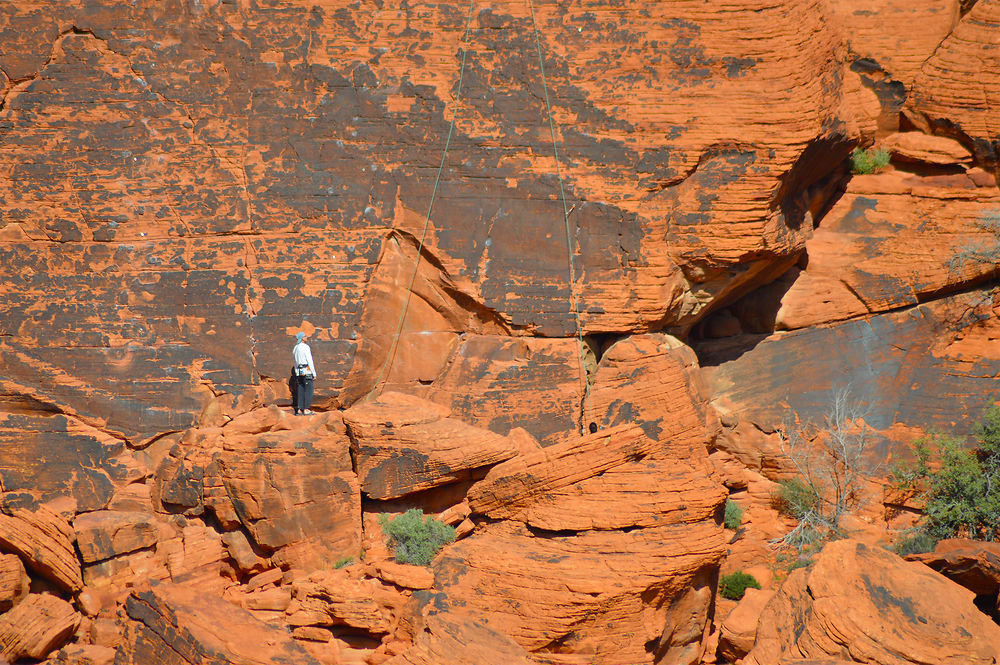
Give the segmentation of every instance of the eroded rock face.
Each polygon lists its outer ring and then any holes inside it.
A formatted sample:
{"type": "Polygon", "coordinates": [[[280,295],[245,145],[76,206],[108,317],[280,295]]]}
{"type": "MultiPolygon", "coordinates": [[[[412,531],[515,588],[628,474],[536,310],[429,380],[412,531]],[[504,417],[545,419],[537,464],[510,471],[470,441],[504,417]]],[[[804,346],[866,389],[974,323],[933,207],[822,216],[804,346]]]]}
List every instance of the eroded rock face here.
{"type": "MultiPolygon", "coordinates": [[[[763,545],[787,527],[769,505],[774,479],[790,472],[777,455],[778,426],[793,417],[817,421],[843,386],[872,407],[865,418],[877,429],[965,427],[986,400],[1000,367],[996,260],[962,256],[968,246],[996,249],[996,57],[997,0],[932,4],[737,0],[723,6],[666,2],[417,3],[46,0],[0,7],[0,550],[0,624],[16,657],[42,658],[81,625],[79,643],[54,656],[57,663],[145,663],[400,663],[692,664],[703,656],[720,564],[754,563],[730,539],[763,545]],[[456,526],[458,539],[428,570],[392,563],[376,515],[420,507],[456,526]],[[306,331],[319,366],[317,416],[296,419],[274,405],[286,399],[291,339],[306,331]],[[887,172],[846,179],[849,150],[876,140],[893,155],[887,172]],[[749,535],[720,528],[724,486],[748,507],[749,535]],[[124,603],[124,638],[110,620],[124,603]]],[[[731,657],[751,648],[749,621],[734,617],[726,643],[731,657]]],[[[814,632],[778,654],[776,663],[805,655],[814,632]]]]}
{"type": "Polygon", "coordinates": [[[158,663],[166,665],[189,665],[213,663],[250,664],[261,663],[318,665],[316,661],[286,632],[272,627],[219,598],[206,597],[195,590],[161,582],[148,591],[137,591],[130,596],[125,606],[127,617],[123,627],[122,643],[114,661],[119,665],[158,663]]]}
{"type": "MultiPolygon", "coordinates": [[[[821,3],[791,0],[772,6],[748,0],[719,15],[682,4],[596,4],[568,18],[558,6],[540,6],[534,18],[522,3],[507,2],[467,14],[448,3],[387,5],[377,10],[320,3],[276,9],[212,1],[179,11],[153,3],[99,2],[5,6],[0,21],[4,42],[2,99],[4,183],[2,347],[10,392],[38,397],[133,439],[188,427],[225,392],[235,396],[288,373],[289,333],[305,327],[321,364],[320,396],[339,391],[353,362],[367,285],[391,238],[414,247],[430,210],[426,284],[446,285],[448,306],[421,292],[427,317],[415,307],[408,331],[434,332],[432,347],[447,350],[456,333],[522,331],[562,336],[574,334],[577,309],[584,332],[630,331],[693,321],[711,301],[747,285],[799,251],[808,232],[801,197],[846,154],[854,121],[840,79],[842,48],[821,3]],[[559,164],[552,156],[545,91],[558,129],[559,164]],[[456,120],[444,171],[430,202],[451,118],[456,120]],[[803,158],[822,143],[834,157],[813,165],[803,158]],[[432,309],[450,323],[426,328],[432,309]],[[537,25],[543,62],[531,38],[537,25]],[[80,114],[78,99],[97,101],[80,114]],[[576,257],[572,288],[569,253],[576,257]],[[756,44],[748,58],[743,38],[756,44]],[[757,103],[763,85],[769,103],[757,103]]],[[[390,293],[405,291],[410,272],[403,266],[378,278],[390,293]]],[[[387,335],[401,300],[393,295],[376,331],[387,335]]],[[[413,375],[425,379],[438,367],[431,361],[413,375]]]]}
{"type": "Polygon", "coordinates": [[[995,48],[995,35],[1000,23],[1000,4],[994,0],[976,2],[923,65],[914,85],[914,106],[927,117],[933,127],[946,134],[954,134],[971,143],[977,157],[995,171],[997,162],[997,126],[998,120],[997,101],[983,84],[996,78],[1000,71],[1000,59],[995,48]]]}
{"type": "Polygon", "coordinates": [[[744,419],[770,433],[783,426],[794,412],[796,421],[819,423],[829,413],[837,393],[849,388],[851,399],[863,405],[865,422],[881,430],[898,422],[928,430],[968,430],[985,407],[1000,365],[1000,349],[994,341],[999,322],[993,290],[988,288],[948,297],[907,309],[824,327],[808,328],[765,336],[745,336],[706,344],[701,347],[705,375],[719,410],[737,419],[744,419]]]}
{"type": "Polygon", "coordinates": [[[762,612],[756,642],[744,662],[750,665],[778,664],[788,659],[837,657],[846,651],[854,661],[902,665],[910,663],[993,663],[1000,655],[1000,628],[974,606],[972,593],[927,568],[908,563],[886,551],[849,539],[826,544],[812,568],[795,570],[762,612]]]}

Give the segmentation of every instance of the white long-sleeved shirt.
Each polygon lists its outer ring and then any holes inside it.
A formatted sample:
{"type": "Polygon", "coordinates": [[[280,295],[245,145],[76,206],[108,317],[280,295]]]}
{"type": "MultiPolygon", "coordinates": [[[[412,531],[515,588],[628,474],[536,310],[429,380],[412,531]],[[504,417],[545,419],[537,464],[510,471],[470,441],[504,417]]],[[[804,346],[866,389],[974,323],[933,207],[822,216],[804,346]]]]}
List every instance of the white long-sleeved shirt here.
{"type": "Polygon", "coordinates": [[[296,344],[293,349],[293,360],[296,376],[299,376],[299,365],[306,363],[312,372],[314,379],[317,375],[309,345],[303,341],[296,344]]]}

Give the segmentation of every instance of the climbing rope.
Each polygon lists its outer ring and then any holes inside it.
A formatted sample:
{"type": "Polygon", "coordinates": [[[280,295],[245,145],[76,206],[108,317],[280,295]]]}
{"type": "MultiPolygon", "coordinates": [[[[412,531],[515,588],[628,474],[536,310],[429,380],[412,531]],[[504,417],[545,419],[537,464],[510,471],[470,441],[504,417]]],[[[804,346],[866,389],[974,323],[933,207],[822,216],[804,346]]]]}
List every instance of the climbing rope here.
{"type": "MultiPolygon", "coordinates": [[[[457,108],[451,120],[441,160],[436,175],[426,215],[418,245],[414,266],[409,280],[401,313],[389,351],[380,369],[379,375],[372,388],[365,396],[364,401],[368,401],[376,391],[381,392],[379,388],[387,378],[387,374],[393,361],[398,346],[398,342],[404,325],[413,286],[419,267],[430,219],[443,170],[446,163],[447,157],[457,118],[457,108]]],[[[463,85],[468,49],[468,39],[471,26],[475,0],[470,0],[466,24],[462,40],[463,50],[455,101],[459,100],[463,85]]]]}
{"type": "Polygon", "coordinates": [[[566,237],[569,269],[570,302],[575,324],[581,380],[584,390],[580,427],[580,433],[585,434],[585,423],[591,421],[590,396],[590,385],[586,375],[584,345],[579,312],[579,300],[576,289],[574,250],[569,219],[569,214],[558,152],[555,129],[549,98],[539,31],[535,15],[533,0],[528,0],[543,87],[545,104],[561,200],[566,237]]]}
{"type": "MultiPolygon", "coordinates": [[[[579,299],[576,289],[576,274],[572,236],[569,220],[569,213],[559,158],[554,121],[552,116],[539,31],[535,15],[533,0],[528,0],[544,93],[544,98],[558,181],[566,236],[569,270],[570,303],[575,325],[581,381],[584,391],[581,418],[579,425],[581,433],[586,433],[585,423],[590,421],[590,387],[586,372],[584,346],[579,310],[579,299]]],[[[430,218],[458,116],[454,113],[450,124],[440,164],[438,168],[419,242],[414,267],[409,280],[402,309],[389,351],[381,366],[377,380],[365,397],[365,402],[381,388],[392,365],[404,324],[427,233],[430,218]]],[[[462,40],[464,45],[455,100],[459,100],[464,80],[468,49],[468,42],[475,1],[470,0],[465,30],[462,40]]]]}

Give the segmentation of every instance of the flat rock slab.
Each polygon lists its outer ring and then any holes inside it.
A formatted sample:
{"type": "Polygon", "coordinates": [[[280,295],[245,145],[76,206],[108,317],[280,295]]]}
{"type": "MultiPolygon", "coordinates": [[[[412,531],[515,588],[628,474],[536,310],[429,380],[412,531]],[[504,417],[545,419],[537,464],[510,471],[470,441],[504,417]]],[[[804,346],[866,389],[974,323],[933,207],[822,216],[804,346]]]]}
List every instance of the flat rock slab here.
{"type": "Polygon", "coordinates": [[[976,541],[965,539],[947,539],[938,542],[933,552],[909,555],[905,559],[921,562],[978,595],[996,594],[1000,586],[1000,543],[976,541]]]}
{"type": "Polygon", "coordinates": [[[262,622],[249,613],[217,597],[204,594],[196,589],[160,582],[147,591],[134,591],[126,602],[125,609],[128,619],[124,624],[122,639],[115,661],[117,665],[261,665],[320,665],[317,661],[304,651],[287,632],[262,622]]]}
{"type": "Polygon", "coordinates": [[[591,477],[540,493],[515,517],[536,528],[556,531],[563,530],[622,529],[634,527],[646,527],[711,520],[716,509],[728,496],[725,488],[711,479],[699,468],[687,462],[666,458],[649,457],[635,462],[627,462],[591,477]]]}
{"type": "Polygon", "coordinates": [[[78,516],[73,522],[81,557],[85,565],[154,545],[158,538],[158,528],[154,516],[150,513],[115,511],[96,511],[78,516]]]}
{"type": "Polygon", "coordinates": [[[31,594],[11,610],[0,617],[0,655],[10,663],[23,658],[43,659],[52,651],[66,642],[76,630],[81,618],[70,603],[55,596],[47,594],[31,594]]]}
{"type": "Polygon", "coordinates": [[[476,483],[468,493],[469,505],[473,512],[497,519],[517,518],[531,505],[547,494],[644,456],[656,449],[656,443],[648,438],[639,426],[626,424],[593,434],[571,436],[561,443],[516,457],[491,469],[483,480],[476,483]]]}
{"type": "Polygon", "coordinates": [[[890,665],[933,663],[944,665],[993,665],[1000,656],[1000,628],[974,606],[972,593],[929,568],[904,561],[892,553],[849,539],[826,544],[811,568],[795,570],[761,613],[755,645],[743,662],[747,665],[774,665],[788,658],[830,658],[849,653],[854,661],[890,665]]]}
{"type": "Polygon", "coordinates": [[[391,400],[369,404],[363,403],[353,407],[343,414],[351,437],[352,452],[362,489],[370,497],[376,499],[394,498],[468,478],[468,471],[501,462],[515,456],[519,450],[516,443],[505,437],[487,430],[469,425],[457,419],[439,417],[440,407],[428,401],[423,404],[401,403],[398,414],[392,407],[391,400]]]}

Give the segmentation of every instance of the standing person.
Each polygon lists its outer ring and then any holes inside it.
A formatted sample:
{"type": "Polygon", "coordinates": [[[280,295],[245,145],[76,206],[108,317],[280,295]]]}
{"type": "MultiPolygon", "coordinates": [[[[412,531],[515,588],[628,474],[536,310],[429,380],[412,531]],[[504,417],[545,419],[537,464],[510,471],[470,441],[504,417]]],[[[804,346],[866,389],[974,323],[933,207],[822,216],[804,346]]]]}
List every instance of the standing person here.
{"type": "Polygon", "coordinates": [[[295,415],[311,415],[315,413],[310,409],[313,396],[314,383],[316,372],[310,348],[304,341],[305,332],[298,332],[296,336],[297,342],[293,349],[293,372],[296,378],[296,394],[293,403],[295,415]]]}

